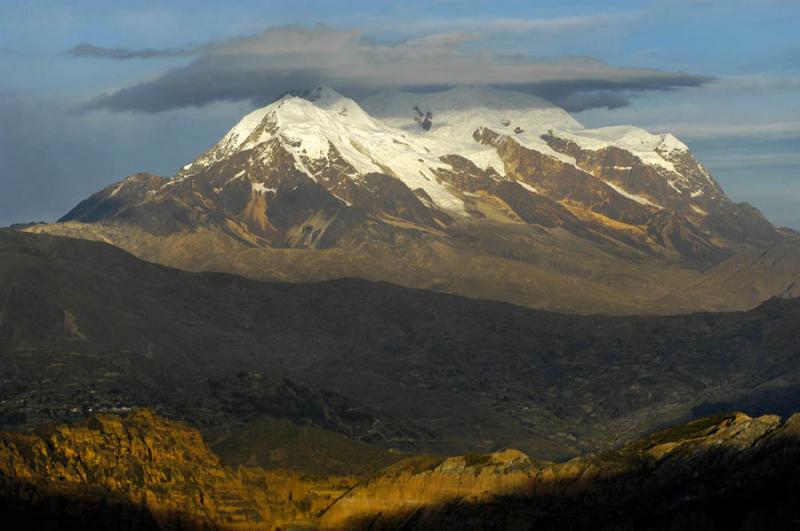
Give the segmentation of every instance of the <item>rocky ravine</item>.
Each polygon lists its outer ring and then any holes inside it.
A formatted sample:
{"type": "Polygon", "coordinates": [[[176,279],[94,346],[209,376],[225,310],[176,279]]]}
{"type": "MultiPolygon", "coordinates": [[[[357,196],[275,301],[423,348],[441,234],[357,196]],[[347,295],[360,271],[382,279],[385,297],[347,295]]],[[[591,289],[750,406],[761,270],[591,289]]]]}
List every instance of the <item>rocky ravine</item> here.
{"type": "Polygon", "coordinates": [[[751,529],[790,528],[800,516],[796,503],[788,502],[796,493],[800,463],[800,415],[784,420],[774,416],[752,418],[740,413],[704,418],[656,433],[616,451],[579,457],[564,463],[538,462],[515,450],[447,458],[419,457],[402,461],[373,476],[311,479],[295,472],[226,466],[209,449],[196,429],[140,410],[123,417],[98,415],[72,425],[53,426],[33,434],[0,433],[0,510],[5,523],[43,528],[75,525],[83,528],[148,529],[568,529],[751,529]]]}

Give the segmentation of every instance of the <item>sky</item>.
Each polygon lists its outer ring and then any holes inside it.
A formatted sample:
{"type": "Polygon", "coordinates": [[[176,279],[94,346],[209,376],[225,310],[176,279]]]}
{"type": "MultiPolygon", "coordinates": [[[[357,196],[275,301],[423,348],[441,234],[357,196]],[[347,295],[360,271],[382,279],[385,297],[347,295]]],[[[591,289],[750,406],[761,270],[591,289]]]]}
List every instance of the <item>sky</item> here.
{"type": "Polygon", "coordinates": [[[324,83],[356,99],[384,89],[433,90],[459,84],[495,85],[538,94],[569,110],[586,126],[634,124],[654,132],[671,132],[687,143],[735,201],[746,201],[761,209],[775,225],[800,227],[800,0],[510,1],[438,0],[372,1],[213,1],[1,0],[0,5],[0,227],[15,222],[54,221],[83,198],[131,173],[143,171],[169,176],[216,142],[242,115],[287,90],[324,83]]]}

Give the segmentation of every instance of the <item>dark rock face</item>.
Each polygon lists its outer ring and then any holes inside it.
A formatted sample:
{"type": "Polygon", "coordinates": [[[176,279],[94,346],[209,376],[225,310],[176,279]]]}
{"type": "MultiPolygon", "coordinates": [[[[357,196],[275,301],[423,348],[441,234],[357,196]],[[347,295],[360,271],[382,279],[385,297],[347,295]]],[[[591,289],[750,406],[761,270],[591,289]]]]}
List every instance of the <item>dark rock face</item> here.
{"type": "Polygon", "coordinates": [[[414,106],[413,109],[416,113],[415,121],[420,127],[424,131],[429,131],[432,126],[433,115],[431,111],[427,111],[423,112],[418,106],[414,106]]]}
{"type": "Polygon", "coordinates": [[[144,173],[140,173],[127,177],[122,181],[109,186],[80,203],[58,221],[65,222],[70,221],[93,222],[114,217],[126,208],[135,206],[147,200],[149,195],[156,193],[169,180],[155,175],[144,173]]]}
{"type": "Polygon", "coordinates": [[[727,251],[713,245],[702,231],[682,216],[673,211],[660,211],[652,216],[647,225],[647,234],[661,245],[667,248],[672,249],[684,256],[689,256],[698,263],[706,265],[716,263],[731,255],[727,251]]]}
{"type": "Polygon", "coordinates": [[[524,147],[510,137],[500,135],[488,129],[482,129],[475,132],[475,138],[482,143],[495,146],[500,156],[504,161],[509,174],[517,179],[543,191],[546,195],[556,200],[575,204],[621,222],[636,225],[643,224],[656,209],[640,204],[616,192],[602,181],[594,176],[571,165],[524,147]]]}
{"type": "Polygon", "coordinates": [[[684,256],[698,258],[708,264],[716,263],[734,251],[713,243],[714,239],[723,238],[735,245],[750,245],[763,248],[779,242],[782,238],[776,229],[768,223],[761,213],[746,203],[733,203],[725,194],[721,187],[689,152],[661,153],[684,178],[671,180],[668,172],[645,164],[632,154],[616,147],[610,147],[595,151],[581,149],[576,143],[551,135],[544,135],[544,139],[554,150],[573,156],[580,167],[599,175],[631,192],[649,199],[666,209],[658,215],[676,219],[677,223],[691,228],[692,234],[684,242],[682,238],[669,240],[678,245],[670,245],[684,256]],[[697,237],[703,237],[702,249],[696,248],[697,237]]]}
{"type": "Polygon", "coordinates": [[[604,177],[634,194],[639,194],[651,199],[661,205],[676,208],[689,197],[694,190],[691,185],[703,189],[703,201],[717,201],[726,199],[721,187],[705,173],[703,169],[690,153],[682,153],[671,160],[681,174],[686,178],[686,182],[676,181],[672,184],[665,178],[663,170],[644,164],[638,157],[627,151],[613,146],[597,150],[582,149],[576,143],[549,134],[542,137],[554,150],[575,158],[577,165],[593,173],[604,177]]]}
{"type": "Polygon", "coordinates": [[[497,197],[505,201],[522,220],[528,223],[550,228],[562,227],[577,234],[588,234],[579,219],[559,203],[544,196],[528,193],[519,183],[504,181],[493,186],[492,190],[497,197]]]}
{"type": "Polygon", "coordinates": [[[387,215],[424,226],[436,227],[435,219],[446,219],[447,217],[432,211],[402,182],[388,175],[373,173],[365,175],[362,179],[363,183],[361,187],[355,188],[351,196],[351,201],[373,215],[387,215]]]}

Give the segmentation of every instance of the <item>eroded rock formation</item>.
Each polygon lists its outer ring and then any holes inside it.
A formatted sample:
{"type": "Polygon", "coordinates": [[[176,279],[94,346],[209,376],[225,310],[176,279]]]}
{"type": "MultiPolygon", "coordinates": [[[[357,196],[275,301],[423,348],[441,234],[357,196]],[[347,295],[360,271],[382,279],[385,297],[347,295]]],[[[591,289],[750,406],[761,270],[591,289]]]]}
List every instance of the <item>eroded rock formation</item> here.
{"type": "Polygon", "coordinates": [[[146,410],[135,411],[124,417],[99,414],[78,423],[47,428],[33,434],[0,434],[0,484],[5,521],[38,526],[73,524],[88,528],[159,529],[270,529],[303,528],[336,529],[512,529],[601,528],[628,529],[723,528],[733,521],[742,529],[756,529],[761,524],[789,526],[798,516],[796,505],[786,501],[795,495],[800,464],[800,414],[783,420],[776,416],[753,418],[740,413],[703,418],[656,433],[615,451],[582,456],[563,463],[539,462],[516,450],[444,458],[422,456],[406,459],[368,477],[330,477],[315,480],[295,472],[246,467],[230,468],[211,452],[198,431],[182,423],[161,418],[146,410]]]}

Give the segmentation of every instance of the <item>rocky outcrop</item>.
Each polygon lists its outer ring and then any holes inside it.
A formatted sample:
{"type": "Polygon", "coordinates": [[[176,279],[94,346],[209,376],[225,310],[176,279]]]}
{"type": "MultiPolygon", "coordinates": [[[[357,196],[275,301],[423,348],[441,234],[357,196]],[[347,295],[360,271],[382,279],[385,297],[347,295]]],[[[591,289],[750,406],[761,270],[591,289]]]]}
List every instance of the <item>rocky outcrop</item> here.
{"type": "Polygon", "coordinates": [[[226,467],[208,448],[198,431],[184,424],[155,416],[149,410],[138,410],[122,418],[111,415],[98,415],[73,425],[60,426],[34,434],[5,434],[0,437],[0,490],[6,503],[3,508],[17,518],[46,522],[61,515],[38,513],[52,509],[54,499],[63,500],[74,522],[92,527],[99,513],[105,521],[120,521],[123,528],[149,527],[191,529],[277,529],[288,522],[301,522],[327,506],[354,484],[349,478],[313,481],[290,472],[241,467],[235,470],[226,467]]]}
{"type": "Polygon", "coordinates": [[[70,221],[93,222],[118,216],[126,209],[143,203],[169,181],[169,179],[146,173],[138,173],[127,177],[118,183],[113,184],[94,194],[80,203],[62,217],[60,221],[70,221]]]}
{"type": "Polygon", "coordinates": [[[642,204],[620,194],[597,177],[575,166],[525,147],[511,137],[500,135],[491,129],[483,128],[475,132],[475,140],[481,143],[494,146],[502,160],[509,175],[520,182],[526,183],[552,199],[581,207],[630,225],[642,225],[656,211],[654,207],[642,204]]]}
{"type": "Polygon", "coordinates": [[[583,456],[564,463],[538,462],[515,450],[446,458],[414,457],[392,465],[375,476],[311,478],[289,471],[226,467],[208,448],[198,432],[184,424],[161,418],[144,409],[125,416],[98,415],[75,424],[49,428],[34,434],[0,434],[0,511],[5,522],[42,527],[71,524],[85,528],[146,529],[481,529],[727,529],[733,521],[738,529],[787,528],[799,514],[796,504],[787,503],[800,471],[800,414],[783,421],[775,416],[752,418],[739,413],[703,418],[656,433],[616,451],[583,456]]]}
{"type": "Polygon", "coordinates": [[[796,474],[800,469],[800,414],[785,420],[772,416],[754,418],[738,413],[699,419],[677,427],[663,430],[617,451],[580,457],[564,463],[536,462],[513,450],[493,454],[450,458],[427,470],[389,470],[379,477],[356,486],[323,513],[320,521],[325,528],[351,529],[729,529],[733,523],[737,529],[763,529],[772,526],[791,526],[800,512],[790,500],[797,485],[796,474]],[[737,507],[729,504],[735,500],[744,502],[737,507]]]}

